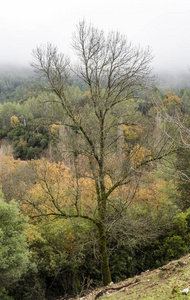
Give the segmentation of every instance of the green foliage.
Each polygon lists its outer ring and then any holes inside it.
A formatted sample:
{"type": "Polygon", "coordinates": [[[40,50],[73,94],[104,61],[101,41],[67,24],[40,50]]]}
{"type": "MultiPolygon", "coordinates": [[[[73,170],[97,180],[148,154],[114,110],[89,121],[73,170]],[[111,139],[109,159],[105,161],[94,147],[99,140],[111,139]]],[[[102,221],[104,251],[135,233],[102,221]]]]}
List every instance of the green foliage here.
{"type": "MultiPolygon", "coordinates": [[[[4,287],[8,284],[9,293],[17,300],[30,298],[42,300],[49,296],[77,293],[87,287],[90,281],[92,286],[101,283],[100,259],[97,243],[98,238],[95,228],[87,222],[76,220],[50,219],[38,222],[33,222],[27,231],[27,236],[31,251],[30,255],[31,261],[38,268],[31,268],[25,273],[28,260],[28,254],[23,232],[23,220],[19,217],[17,205],[13,202],[9,204],[2,202],[0,210],[5,206],[9,208],[0,220],[0,243],[4,246],[0,247],[0,258],[2,262],[0,269],[0,277],[3,284],[0,299],[11,299],[4,287]],[[13,281],[18,279],[23,274],[22,279],[10,286],[13,281]],[[16,215],[20,220],[17,226],[16,215]]],[[[152,204],[147,206],[137,203],[135,209],[124,213],[125,222],[120,221],[108,233],[111,272],[114,281],[118,281],[142,272],[148,269],[159,267],[171,260],[178,258],[190,251],[190,210],[180,214],[175,206],[177,198],[176,186],[172,186],[168,175],[161,175],[167,183],[156,193],[155,185],[146,187],[140,197],[142,201],[157,202],[159,197],[161,207],[154,209],[152,204]],[[155,197],[149,199],[152,190],[155,197]]],[[[0,138],[6,137],[13,141],[15,158],[28,159],[34,159],[40,157],[51,142],[56,147],[59,140],[59,125],[68,121],[62,113],[55,95],[45,92],[35,95],[18,83],[10,79],[0,81],[0,90],[2,95],[0,107],[0,138]],[[14,115],[20,121],[11,127],[11,119],[14,115]]],[[[144,123],[153,122],[155,115],[154,108],[149,98],[142,94],[137,101],[131,99],[127,105],[122,103],[113,109],[108,117],[111,127],[114,122],[115,116],[122,116],[125,143],[127,144],[126,153],[141,141],[142,130],[144,123]],[[142,124],[136,127],[135,124],[142,124]]],[[[73,79],[73,85],[68,88],[68,97],[73,105],[75,114],[81,118],[88,130],[96,130],[98,124],[92,111],[89,102],[91,95],[83,83],[73,79]],[[82,119],[84,112],[88,118],[82,119]]],[[[178,149],[177,158],[173,155],[170,160],[177,165],[177,170],[184,172],[187,180],[178,181],[178,188],[181,196],[179,206],[184,210],[188,208],[190,203],[189,180],[189,149],[178,149]]],[[[179,94],[180,99],[172,93],[168,94],[165,99],[158,89],[154,89],[163,101],[169,114],[173,116],[176,111],[187,118],[190,111],[190,91],[181,90],[179,94]]],[[[116,127],[110,131],[110,141],[117,139],[118,133],[116,127]]],[[[73,125],[70,132],[81,134],[80,130],[73,125]]],[[[170,125],[163,123],[164,129],[170,125]]],[[[172,132],[176,131],[172,124],[172,132]]],[[[161,171],[165,171],[164,166],[161,171]]]]}
{"type": "Polygon", "coordinates": [[[189,185],[190,177],[190,172],[189,155],[190,153],[189,148],[184,148],[180,147],[177,152],[176,170],[180,172],[181,177],[178,181],[177,187],[178,185],[178,190],[180,193],[179,206],[184,210],[190,207],[190,183],[189,185]]]}
{"type": "Polygon", "coordinates": [[[30,258],[32,263],[38,267],[35,273],[33,268],[28,271],[17,284],[9,289],[15,300],[26,299],[32,294],[31,299],[38,299],[42,300],[46,297],[60,296],[66,294],[76,294],[89,285],[89,282],[94,285],[101,281],[101,275],[99,261],[95,258],[95,254],[93,250],[95,236],[93,233],[94,228],[87,223],[79,220],[74,221],[61,219],[53,220],[44,220],[37,224],[32,224],[28,227],[26,232],[28,242],[30,246],[30,258]]]}
{"type": "Polygon", "coordinates": [[[1,263],[0,268],[0,293],[3,292],[4,288],[8,286],[13,282],[21,277],[22,274],[26,272],[28,266],[29,260],[29,255],[26,241],[25,236],[23,232],[24,226],[24,219],[20,215],[18,207],[18,204],[13,201],[6,203],[3,199],[1,194],[0,199],[0,259],[1,263]]]}
{"type": "Polygon", "coordinates": [[[18,69],[16,74],[14,70],[9,74],[5,74],[3,77],[1,74],[0,81],[0,103],[13,102],[18,102],[21,100],[26,98],[27,90],[27,89],[26,85],[31,81],[30,78],[31,73],[28,69],[23,71],[19,70],[18,69]]]}
{"type": "Polygon", "coordinates": [[[17,112],[19,105],[20,104],[12,103],[9,102],[2,105],[1,103],[0,108],[0,127],[5,130],[8,131],[10,128],[10,124],[11,118],[13,115],[17,115],[17,112]]]}
{"type": "MultiPolygon", "coordinates": [[[[146,226],[141,223],[141,218],[145,220],[150,219],[150,215],[148,216],[145,210],[141,212],[141,216],[136,215],[130,217],[129,223],[134,224],[129,231],[126,236],[121,231],[117,233],[117,240],[112,238],[115,236],[110,236],[109,245],[111,251],[114,247],[118,250],[112,253],[110,257],[110,262],[113,281],[118,281],[123,280],[127,277],[132,277],[135,275],[147,270],[152,270],[162,266],[172,260],[177,259],[190,252],[190,210],[188,210],[184,213],[170,210],[168,206],[168,210],[161,208],[160,213],[156,212],[152,216],[152,221],[146,224],[147,228],[143,234],[143,230],[140,237],[138,238],[140,227],[146,226]],[[134,230],[133,226],[139,229],[134,230]],[[136,231],[136,235],[132,234],[136,231]],[[171,214],[169,219],[169,213],[171,214]]],[[[126,232],[129,225],[126,224],[126,232]]]]}
{"type": "Polygon", "coordinates": [[[146,251],[145,260],[148,262],[147,269],[150,269],[162,266],[163,265],[174,259],[177,259],[186,254],[190,251],[190,245],[189,241],[190,233],[188,228],[188,224],[187,220],[189,217],[190,211],[186,213],[180,213],[174,218],[174,222],[172,230],[161,236],[150,245],[148,249],[146,247],[146,251]],[[149,264],[150,260],[153,265],[149,264]],[[148,257],[150,258],[148,261],[148,257]]]}
{"type": "Polygon", "coordinates": [[[0,290],[0,299],[3,300],[16,300],[14,298],[10,296],[8,291],[4,288],[1,292],[0,290]]]}
{"type": "Polygon", "coordinates": [[[50,139],[50,135],[46,127],[40,126],[39,128],[39,126],[35,129],[31,124],[31,127],[28,123],[27,127],[20,123],[18,127],[11,129],[7,135],[8,138],[14,141],[14,154],[15,158],[20,158],[24,160],[26,159],[30,159],[39,158],[40,154],[40,152],[48,147],[48,144],[50,139]]]}
{"type": "Polygon", "coordinates": [[[22,277],[20,281],[18,281],[9,287],[8,291],[10,296],[12,296],[14,300],[28,299],[31,300],[43,300],[47,298],[45,298],[46,286],[46,278],[42,275],[44,274],[39,274],[34,268],[30,268],[27,273],[23,276],[22,277]]]}
{"type": "Polygon", "coordinates": [[[182,110],[184,114],[190,113],[190,90],[184,90],[182,96],[181,100],[182,104],[182,110]]]}
{"type": "Polygon", "coordinates": [[[137,104],[138,102],[138,110],[143,114],[141,115],[148,116],[148,114],[153,105],[151,101],[149,99],[143,100],[139,98],[137,104]]]}
{"type": "MultiPolygon", "coordinates": [[[[14,149],[14,154],[15,158],[21,158],[22,160],[36,158],[40,157],[41,153],[48,148],[50,142],[56,143],[59,139],[59,135],[55,136],[51,134],[51,125],[55,123],[55,122],[61,124],[63,117],[59,106],[53,102],[56,100],[54,95],[45,93],[41,93],[36,97],[29,97],[23,104],[14,102],[15,103],[8,102],[0,105],[0,138],[6,137],[9,139],[14,141],[13,145],[14,149]],[[17,121],[16,126],[13,121],[15,120],[17,121]]],[[[69,93],[70,93],[73,100],[74,101],[81,97],[81,92],[79,88],[74,87],[70,87],[69,93]]]]}

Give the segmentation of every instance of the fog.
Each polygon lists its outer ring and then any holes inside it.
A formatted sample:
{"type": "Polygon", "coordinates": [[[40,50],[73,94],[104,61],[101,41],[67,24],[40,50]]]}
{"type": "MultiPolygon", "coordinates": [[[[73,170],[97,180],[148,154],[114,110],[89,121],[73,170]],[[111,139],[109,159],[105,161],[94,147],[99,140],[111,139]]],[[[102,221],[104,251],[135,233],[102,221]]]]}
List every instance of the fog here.
{"type": "Polygon", "coordinates": [[[52,1],[46,0],[35,0],[31,1],[17,0],[7,0],[1,3],[0,22],[0,65],[11,65],[28,67],[32,59],[31,52],[37,46],[49,42],[57,45],[59,49],[69,55],[73,58],[73,53],[71,47],[72,34],[76,29],[78,22],[84,18],[107,33],[111,30],[116,30],[127,36],[130,41],[135,45],[140,45],[145,48],[149,46],[154,57],[153,67],[157,72],[169,70],[173,73],[183,72],[188,72],[190,63],[190,40],[189,36],[190,28],[190,1],[188,0],[129,0],[120,0],[116,1],[110,0],[68,0],[70,1],[56,0],[52,1]]]}

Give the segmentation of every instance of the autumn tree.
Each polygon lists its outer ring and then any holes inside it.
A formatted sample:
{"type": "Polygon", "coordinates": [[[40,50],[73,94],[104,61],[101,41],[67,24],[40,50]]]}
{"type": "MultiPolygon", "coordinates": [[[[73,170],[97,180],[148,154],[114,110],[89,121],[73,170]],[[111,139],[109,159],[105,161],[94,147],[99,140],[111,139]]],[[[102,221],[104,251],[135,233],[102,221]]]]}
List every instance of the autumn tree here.
{"type": "Polygon", "coordinates": [[[92,25],[87,25],[83,20],[78,26],[73,38],[73,47],[80,63],[72,68],[68,58],[58,52],[57,48],[49,44],[44,47],[39,47],[33,52],[34,58],[32,65],[37,73],[46,78],[45,88],[56,95],[54,102],[61,106],[63,110],[63,123],[66,129],[65,140],[66,147],[64,151],[68,153],[70,160],[70,167],[74,174],[75,198],[73,205],[73,210],[67,210],[58,205],[52,214],[66,218],[73,217],[78,217],[88,220],[94,224],[99,234],[99,248],[101,259],[102,275],[104,286],[111,281],[107,248],[107,235],[110,224],[115,222],[122,217],[122,213],[132,200],[137,189],[138,183],[143,166],[161,157],[171,150],[166,145],[157,151],[150,152],[143,143],[148,132],[141,123],[142,129],[141,139],[133,149],[126,146],[124,135],[124,126],[139,126],[139,115],[134,105],[133,98],[136,92],[147,87],[150,82],[150,64],[152,59],[149,49],[136,48],[128,41],[126,37],[117,32],[110,32],[107,36],[92,25]],[[86,85],[88,93],[84,100],[81,104],[80,98],[72,98],[69,87],[69,78],[71,71],[86,85]],[[89,179],[90,183],[86,188],[86,192],[93,183],[92,193],[86,193],[86,200],[90,196],[94,206],[93,214],[87,210],[81,210],[81,204],[83,196],[83,178],[89,179]],[[121,191],[127,184],[129,188],[126,194],[121,191]]]}
{"type": "Polygon", "coordinates": [[[19,126],[20,122],[18,118],[19,117],[16,117],[15,115],[10,118],[11,122],[11,127],[13,128],[17,128],[15,127],[19,126]]]}
{"type": "Polygon", "coordinates": [[[176,111],[180,111],[181,107],[181,100],[178,96],[173,93],[173,92],[170,91],[166,93],[165,96],[163,103],[164,105],[167,110],[168,114],[172,116],[173,114],[174,116],[176,111]]]}

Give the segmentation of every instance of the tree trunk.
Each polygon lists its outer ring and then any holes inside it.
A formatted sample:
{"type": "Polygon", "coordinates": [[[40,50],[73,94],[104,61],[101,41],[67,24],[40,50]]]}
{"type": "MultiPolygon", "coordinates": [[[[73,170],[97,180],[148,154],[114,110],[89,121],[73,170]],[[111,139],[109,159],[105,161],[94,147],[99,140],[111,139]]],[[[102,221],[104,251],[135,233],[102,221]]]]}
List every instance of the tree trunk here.
{"type": "Polygon", "coordinates": [[[111,275],[109,265],[109,260],[107,250],[106,234],[104,225],[99,225],[98,230],[99,228],[99,245],[101,261],[102,276],[103,282],[104,285],[108,285],[111,281],[111,275]]]}

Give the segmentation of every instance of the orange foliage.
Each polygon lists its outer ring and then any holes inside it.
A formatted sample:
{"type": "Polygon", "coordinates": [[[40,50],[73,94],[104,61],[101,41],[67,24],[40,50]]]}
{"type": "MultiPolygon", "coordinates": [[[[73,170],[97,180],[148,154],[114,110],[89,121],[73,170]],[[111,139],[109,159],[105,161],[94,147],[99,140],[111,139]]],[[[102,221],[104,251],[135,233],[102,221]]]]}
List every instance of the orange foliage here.
{"type": "Polygon", "coordinates": [[[138,166],[142,163],[147,160],[150,160],[151,158],[151,151],[145,148],[140,146],[141,145],[135,145],[133,149],[130,152],[130,160],[133,166],[133,167],[137,167],[138,166]]]}
{"type": "Polygon", "coordinates": [[[22,147],[23,151],[26,147],[27,146],[27,142],[22,138],[20,138],[19,145],[22,147]]]}
{"type": "Polygon", "coordinates": [[[136,126],[131,126],[123,125],[123,128],[125,136],[127,140],[133,140],[137,139],[142,132],[142,128],[140,128],[136,126]]]}
{"type": "Polygon", "coordinates": [[[82,94],[82,99],[84,100],[88,99],[87,100],[91,99],[91,95],[90,91],[85,91],[83,95],[82,94]]]}
{"type": "Polygon", "coordinates": [[[72,173],[70,169],[60,162],[56,163],[52,163],[45,159],[41,160],[24,161],[16,160],[11,156],[0,155],[0,179],[3,192],[5,192],[7,201],[13,199],[21,201],[21,208],[24,213],[28,215],[46,214],[57,213],[61,212],[67,214],[72,213],[76,214],[77,209],[82,213],[90,214],[94,211],[96,204],[96,194],[93,179],[86,177],[79,178],[77,187],[76,177],[72,173]]]}
{"type": "Polygon", "coordinates": [[[67,211],[73,204],[73,200],[71,188],[71,176],[68,168],[62,163],[51,163],[46,160],[34,160],[28,162],[28,167],[31,171],[35,179],[35,183],[33,184],[32,188],[27,191],[26,196],[25,202],[23,205],[23,210],[30,215],[38,213],[45,214],[58,213],[60,209],[63,212],[67,211]]]}
{"type": "Polygon", "coordinates": [[[25,172],[26,162],[18,160],[14,160],[13,156],[8,156],[1,154],[0,155],[0,179],[2,190],[4,194],[6,200],[9,201],[13,199],[18,200],[20,199],[20,195],[25,192],[24,191],[25,187],[25,183],[23,182],[22,182],[25,176],[25,172]]]}
{"type": "Polygon", "coordinates": [[[165,107],[166,107],[171,103],[173,103],[177,105],[178,106],[182,105],[181,104],[181,99],[173,93],[170,91],[165,94],[165,98],[163,102],[165,107]]]}
{"type": "Polygon", "coordinates": [[[79,180],[80,194],[81,202],[81,206],[82,212],[89,215],[90,214],[95,210],[96,206],[96,202],[97,196],[96,194],[93,180],[90,178],[82,178],[79,180]]]}
{"type": "Polygon", "coordinates": [[[14,128],[18,127],[20,123],[20,122],[17,116],[13,115],[10,119],[11,123],[11,127],[14,128]]]}
{"type": "Polygon", "coordinates": [[[158,178],[154,178],[153,174],[148,174],[146,179],[147,183],[142,183],[139,188],[137,193],[136,193],[134,201],[134,206],[138,203],[142,204],[143,206],[146,205],[151,206],[151,207],[156,209],[168,203],[170,195],[171,195],[172,191],[173,190],[176,195],[175,186],[175,185],[173,181],[174,180],[166,181],[164,179],[158,178]]]}
{"type": "Polygon", "coordinates": [[[50,127],[50,131],[51,133],[54,137],[58,137],[59,135],[59,133],[60,125],[56,124],[52,124],[50,127]]]}
{"type": "MultiPolygon", "coordinates": [[[[21,207],[24,214],[31,216],[57,213],[61,212],[67,215],[74,215],[81,214],[91,216],[96,212],[97,204],[97,196],[94,181],[90,176],[80,177],[77,181],[71,170],[62,163],[52,163],[47,160],[36,160],[25,162],[18,160],[14,160],[13,157],[8,157],[4,155],[0,155],[0,178],[2,185],[9,192],[11,197],[21,201],[21,207]]],[[[157,208],[161,203],[162,199],[166,199],[167,195],[164,190],[166,183],[164,180],[157,180],[149,175],[147,184],[141,184],[135,197],[134,203],[142,203],[151,205],[157,208]]],[[[130,184],[121,186],[114,190],[110,197],[110,201],[122,201],[127,203],[132,197],[137,184],[135,178],[131,178],[130,184]]],[[[150,159],[152,153],[147,149],[137,145],[130,151],[130,156],[131,162],[136,168],[143,160],[150,159]]],[[[109,176],[105,176],[107,191],[113,184],[109,176]]]]}

